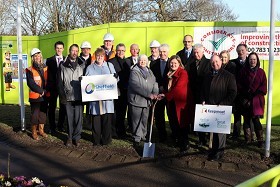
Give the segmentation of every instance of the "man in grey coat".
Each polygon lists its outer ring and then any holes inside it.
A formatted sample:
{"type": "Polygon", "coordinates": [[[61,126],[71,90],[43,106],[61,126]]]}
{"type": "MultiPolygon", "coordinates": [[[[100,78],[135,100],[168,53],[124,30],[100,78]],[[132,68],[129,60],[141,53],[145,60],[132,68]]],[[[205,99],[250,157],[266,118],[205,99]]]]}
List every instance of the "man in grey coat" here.
{"type": "Polygon", "coordinates": [[[79,146],[79,141],[81,137],[82,127],[83,108],[82,101],[81,89],[80,78],[83,74],[85,67],[85,63],[78,57],[79,47],[77,44],[72,44],[69,49],[69,54],[64,63],[60,65],[58,76],[58,86],[60,101],[65,104],[67,116],[68,124],[68,139],[65,144],[66,146],[71,147],[73,142],[75,146],[79,146]]]}
{"type": "Polygon", "coordinates": [[[138,59],[138,63],[132,66],[129,80],[128,89],[128,101],[129,105],[128,108],[131,116],[132,122],[134,145],[135,146],[139,145],[140,141],[146,139],[148,118],[149,112],[149,108],[152,100],[157,98],[158,90],[158,85],[156,81],[155,77],[152,72],[147,66],[148,61],[148,57],[145,55],[140,55],[138,59]]]}

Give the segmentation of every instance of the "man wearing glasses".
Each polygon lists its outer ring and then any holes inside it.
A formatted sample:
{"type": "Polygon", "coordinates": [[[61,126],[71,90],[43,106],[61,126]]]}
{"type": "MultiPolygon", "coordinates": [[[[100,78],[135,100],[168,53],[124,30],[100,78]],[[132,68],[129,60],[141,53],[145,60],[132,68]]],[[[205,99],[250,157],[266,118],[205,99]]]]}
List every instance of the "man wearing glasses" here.
{"type": "Polygon", "coordinates": [[[190,64],[193,60],[194,57],[193,52],[193,37],[190,35],[185,35],[183,39],[184,48],[181,50],[177,52],[177,54],[181,59],[181,60],[187,71],[189,73],[190,68],[190,64]]]}
{"type": "MultiPolygon", "coordinates": [[[[119,95],[118,99],[114,101],[116,110],[115,112],[115,116],[116,120],[113,120],[116,122],[115,126],[113,124],[113,128],[115,127],[117,135],[120,138],[125,138],[126,136],[126,130],[124,122],[128,104],[127,101],[127,91],[129,75],[130,71],[130,67],[125,56],[126,47],[123,43],[119,43],[116,47],[116,53],[115,57],[109,60],[114,66],[114,67],[116,71],[116,75],[119,79],[118,86],[119,95]]],[[[116,135],[114,131],[115,131],[115,129],[112,129],[112,135],[116,135]]]]}

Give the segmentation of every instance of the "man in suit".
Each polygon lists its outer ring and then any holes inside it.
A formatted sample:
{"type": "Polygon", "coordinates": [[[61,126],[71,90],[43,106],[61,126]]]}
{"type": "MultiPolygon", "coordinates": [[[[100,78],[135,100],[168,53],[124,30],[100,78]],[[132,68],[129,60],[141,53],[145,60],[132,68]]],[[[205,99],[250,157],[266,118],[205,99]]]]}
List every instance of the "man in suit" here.
{"type": "Polygon", "coordinates": [[[183,39],[184,48],[182,50],[178,51],[176,55],[178,55],[181,59],[182,62],[185,67],[185,68],[189,74],[190,68],[190,64],[193,60],[194,56],[193,51],[193,37],[190,35],[185,35],[183,39]]]}
{"type": "MultiPolygon", "coordinates": [[[[126,63],[130,69],[133,65],[137,64],[138,60],[139,52],[140,52],[139,45],[137,44],[131,44],[130,49],[131,56],[126,58],[126,63]]],[[[128,131],[131,131],[132,129],[132,125],[130,115],[128,111],[127,115],[128,125],[128,131]]],[[[130,71],[128,74],[128,78],[130,73],[130,71]]]]}
{"type": "MultiPolygon", "coordinates": [[[[117,136],[120,138],[126,138],[125,117],[127,112],[127,108],[128,104],[127,97],[128,81],[130,72],[130,68],[128,65],[127,60],[125,57],[126,46],[122,43],[119,43],[116,47],[116,56],[108,61],[114,65],[118,79],[119,77],[118,87],[119,95],[117,100],[114,100],[115,108],[115,121],[116,125],[115,125],[117,136]]],[[[114,134],[114,128],[112,133],[114,134]]]]}
{"type": "MultiPolygon", "coordinates": [[[[189,78],[191,90],[194,97],[194,100],[195,104],[200,104],[202,103],[201,98],[201,93],[204,77],[210,72],[211,68],[210,60],[205,57],[203,45],[199,44],[196,44],[193,46],[194,60],[190,65],[189,78]]],[[[205,133],[201,132],[198,132],[199,138],[198,146],[205,146],[207,142],[205,133]]],[[[193,111],[195,110],[193,107],[193,111]]]]}
{"type": "Polygon", "coordinates": [[[61,131],[65,131],[64,130],[63,124],[65,119],[66,113],[65,106],[61,103],[60,102],[59,109],[59,116],[58,123],[56,126],[55,119],[55,113],[57,105],[58,92],[57,83],[57,73],[60,65],[65,59],[65,58],[62,54],[62,53],[64,49],[64,43],[61,41],[57,41],[54,46],[56,53],[55,55],[51,57],[46,59],[46,64],[48,68],[48,76],[46,89],[48,90],[50,94],[48,98],[48,114],[50,129],[50,133],[53,134],[56,132],[56,128],[58,128],[57,130],[61,131]]]}
{"type": "MultiPolygon", "coordinates": [[[[166,85],[166,81],[168,69],[168,57],[170,49],[169,45],[167,44],[161,44],[159,50],[160,58],[156,60],[151,62],[150,67],[153,73],[156,78],[156,82],[158,83],[159,89],[159,94],[163,93],[165,85],[166,85]]],[[[155,110],[154,117],[155,115],[155,123],[158,130],[159,136],[159,140],[160,142],[164,142],[166,140],[167,136],[165,125],[165,111],[166,101],[167,100],[163,99],[159,101],[158,100],[155,110]]]]}
{"type": "Polygon", "coordinates": [[[127,62],[128,62],[130,66],[132,66],[136,64],[137,64],[138,60],[139,52],[140,52],[139,45],[137,44],[133,44],[130,46],[130,50],[131,56],[127,58],[127,62]]]}
{"type": "MultiPolygon", "coordinates": [[[[238,75],[245,65],[246,59],[247,61],[248,48],[246,44],[239,44],[236,49],[238,56],[236,59],[230,60],[236,65],[235,72],[235,77],[236,79],[238,75]]],[[[239,110],[238,109],[238,104],[237,99],[236,99],[234,103],[234,108],[233,112],[234,116],[234,120],[233,133],[232,137],[235,141],[240,135],[241,129],[241,114],[239,110]]],[[[237,92],[237,96],[236,98],[238,98],[238,94],[237,92]]],[[[253,139],[253,136],[252,137],[253,139]]]]}

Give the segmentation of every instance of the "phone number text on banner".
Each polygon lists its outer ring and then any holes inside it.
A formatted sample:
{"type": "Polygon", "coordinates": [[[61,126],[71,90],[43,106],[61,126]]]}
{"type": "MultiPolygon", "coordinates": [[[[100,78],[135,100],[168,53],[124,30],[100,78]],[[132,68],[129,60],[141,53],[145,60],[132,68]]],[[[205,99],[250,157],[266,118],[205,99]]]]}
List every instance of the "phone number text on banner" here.
{"type": "Polygon", "coordinates": [[[99,75],[87,76],[83,76],[81,81],[82,99],[83,102],[92,101],[106,100],[113,99],[118,99],[118,95],[117,80],[113,75],[114,74],[108,74],[106,75],[99,75]]]}
{"type": "Polygon", "coordinates": [[[210,132],[219,133],[230,134],[231,126],[231,122],[232,106],[224,106],[218,105],[220,106],[214,105],[205,105],[197,104],[196,107],[195,112],[194,131],[205,132],[210,132]]]}

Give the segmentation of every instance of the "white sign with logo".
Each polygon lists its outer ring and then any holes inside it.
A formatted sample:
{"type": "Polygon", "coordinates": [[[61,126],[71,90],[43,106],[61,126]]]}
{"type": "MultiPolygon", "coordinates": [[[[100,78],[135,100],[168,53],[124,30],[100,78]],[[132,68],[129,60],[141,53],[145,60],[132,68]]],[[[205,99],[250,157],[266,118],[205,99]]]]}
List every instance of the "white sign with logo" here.
{"type": "Polygon", "coordinates": [[[228,106],[206,105],[197,104],[196,107],[195,112],[194,131],[205,132],[210,132],[219,133],[230,134],[231,126],[231,122],[232,106],[228,106]]]}
{"type": "MultiPolygon", "coordinates": [[[[201,43],[204,47],[204,53],[207,58],[209,58],[214,54],[218,54],[223,50],[227,50],[230,54],[231,59],[237,58],[237,54],[236,49],[237,45],[241,43],[248,45],[248,52],[256,52],[261,60],[268,60],[269,58],[270,31],[270,27],[194,27],[194,43],[201,43]]],[[[275,41],[273,51],[275,60],[280,60],[280,28],[276,26],[275,31],[275,41]]]]}
{"type": "Polygon", "coordinates": [[[82,79],[81,84],[82,96],[82,100],[83,102],[92,101],[106,100],[113,99],[118,99],[117,79],[112,75],[114,74],[105,74],[107,75],[103,75],[83,76],[82,79]]]}

